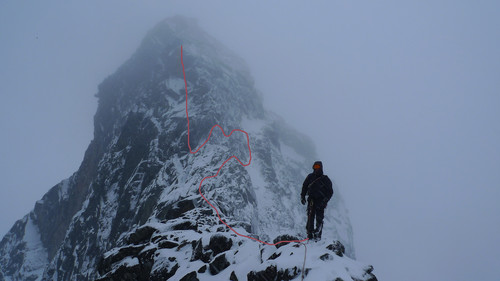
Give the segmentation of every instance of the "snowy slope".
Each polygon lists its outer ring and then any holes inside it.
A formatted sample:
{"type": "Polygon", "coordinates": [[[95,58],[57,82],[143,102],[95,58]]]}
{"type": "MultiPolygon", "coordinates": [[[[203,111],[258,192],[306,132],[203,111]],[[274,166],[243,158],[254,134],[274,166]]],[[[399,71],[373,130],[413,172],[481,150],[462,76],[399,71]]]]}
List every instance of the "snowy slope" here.
{"type": "Polygon", "coordinates": [[[34,213],[30,213],[23,218],[22,220],[17,222],[15,227],[20,227],[24,228],[24,235],[21,237],[13,237],[9,240],[4,240],[1,242],[8,241],[6,244],[2,243],[2,263],[17,268],[14,272],[8,270],[8,267],[2,267],[2,270],[5,280],[40,280],[46,265],[48,262],[47,251],[42,245],[40,232],[34,220],[36,220],[34,213]],[[16,260],[6,259],[8,257],[3,253],[8,253],[11,252],[16,252],[16,260]]]}

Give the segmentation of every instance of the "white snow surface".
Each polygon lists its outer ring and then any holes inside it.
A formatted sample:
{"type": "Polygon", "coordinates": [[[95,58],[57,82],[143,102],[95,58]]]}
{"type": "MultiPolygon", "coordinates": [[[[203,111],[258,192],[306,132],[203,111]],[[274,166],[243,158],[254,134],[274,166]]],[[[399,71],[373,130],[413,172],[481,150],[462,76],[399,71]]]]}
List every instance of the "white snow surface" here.
{"type": "Polygon", "coordinates": [[[173,91],[177,94],[181,96],[184,94],[183,92],[185,88],[185,83],[183,79],[174,77],[172,77],[165,80],[165,86],[173,91]]]}
{"type": "Polygon", "coordinates": [[[30,215],[28,215],[23,240],[26,244],[25,243],[24,261],[19,273],[21,276],[28,277],[33,276],[37,276],[37,281],[41,280],[43,272],[45,267],[48,262],[48,256],[47,252],[43,246],[40,239],[40,235],[38,227],[33,221],[30,215]]]}
{"type": "Polygon", "coordinates": [[[70,186],[70,182],[71,176],[70,178],[63,180],[59,185],[59,193],[58,193],[60,200],[67,200],[69,196],[68,191],[70,186]]]}

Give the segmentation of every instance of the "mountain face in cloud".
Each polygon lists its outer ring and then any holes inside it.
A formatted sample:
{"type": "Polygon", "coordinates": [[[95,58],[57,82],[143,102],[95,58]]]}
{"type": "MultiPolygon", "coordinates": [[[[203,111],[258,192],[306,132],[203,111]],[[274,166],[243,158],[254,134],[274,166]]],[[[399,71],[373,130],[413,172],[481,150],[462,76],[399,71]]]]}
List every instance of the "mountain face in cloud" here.
{"type": "Polygon", "coordinates": [[[300,202],[301,184],[317,158],[313,144],[308,138],[290,127],[279,117],[263,108],[261,98],[243,61],[199,28],[194,21],[179,16],[161,22],[149,32],[134,55],[100,85],[97,95],[99,103],[94,120],[94,137],[77,172],[52,188],[35,205],[34,210],[17,222],[0,243],[0,280],[175,280],[290,280],[304,274],[308,280],[350,280],[376,280],[372,273],[373,268],[356,263],[350,221],[338,188],[334,186],[335,193],[326,210],[322,242],[307,244],[309,251],[303,271],[304,248],[300,244],[292,243],[278,247],[270,246],[236,235],[220,222],[214,211],[199,194],[198,187],[204,177],[214,175],[224,161],[233,155],[245,163],[250,160],[245,134],[236,132],[228,139],[216,128],[209,142],[195,154],[189,153],[184,82],[181,61],[182,44],[187,83],[190,124],[190,144],[194,151],[206,140],[213,125],[218,124],[228,133],[234,129],[242,129],[249,133],[252,154],[251,165],[243,167],[233,159],[222,168],[218,177],[205,180],[201,188],[204,195],[219,211],[223,220],[240,233],[269,242],[304,238],[306,213],[300,202]]]}

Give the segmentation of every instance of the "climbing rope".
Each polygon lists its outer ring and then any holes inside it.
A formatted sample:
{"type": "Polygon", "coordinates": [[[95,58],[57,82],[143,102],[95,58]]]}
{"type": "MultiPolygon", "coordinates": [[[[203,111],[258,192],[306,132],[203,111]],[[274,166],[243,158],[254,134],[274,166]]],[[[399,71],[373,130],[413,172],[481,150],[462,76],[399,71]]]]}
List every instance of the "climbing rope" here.
{"type": "Polygon", "coordinates": [[[302,272],[301,280],[303,281],[304,279],[305,261],[306,263],[307,249],[306,244],[301,242],[300,244],[302,244],[304,246],[305,250],[304,255],[304,259],[303,263],[302,272]]]}

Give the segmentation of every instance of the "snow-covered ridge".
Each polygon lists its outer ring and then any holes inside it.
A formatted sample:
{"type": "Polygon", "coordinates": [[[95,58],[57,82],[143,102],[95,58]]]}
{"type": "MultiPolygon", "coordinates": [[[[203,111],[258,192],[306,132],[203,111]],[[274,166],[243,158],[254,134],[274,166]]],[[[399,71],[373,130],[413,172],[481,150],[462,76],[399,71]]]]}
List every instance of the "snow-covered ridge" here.
{"type": "MultiPolygon", "coordinates": [[[[309,281],[328,280],[338,280],[377,281],[376,277],[372,273],[373,267],[358,262],[344,255],[345,249],[339,241],[328,241],[282,244],[275,246],[270,246],[237,236],[233,233],[226,231],[219,226],[205,227],[197,229],[187,229],[194,226],[183,227],[182,222],[178,222],[169,226],[159,223],[152,223],[143,226],[130,233],[127,238],[130,244],[113,249],[105,254],[104,259],[99,263],[100,281],[113,280],[122,280],[127,273],[137,280],[204,280],[208,281],[229,280],[303,280],[309,281]]],[[[274,240],[294,239],[294,237],[284,236],[274,240]]],[[[249,235],[243,228],[237,228],[239,232],[249,235]]]]}

